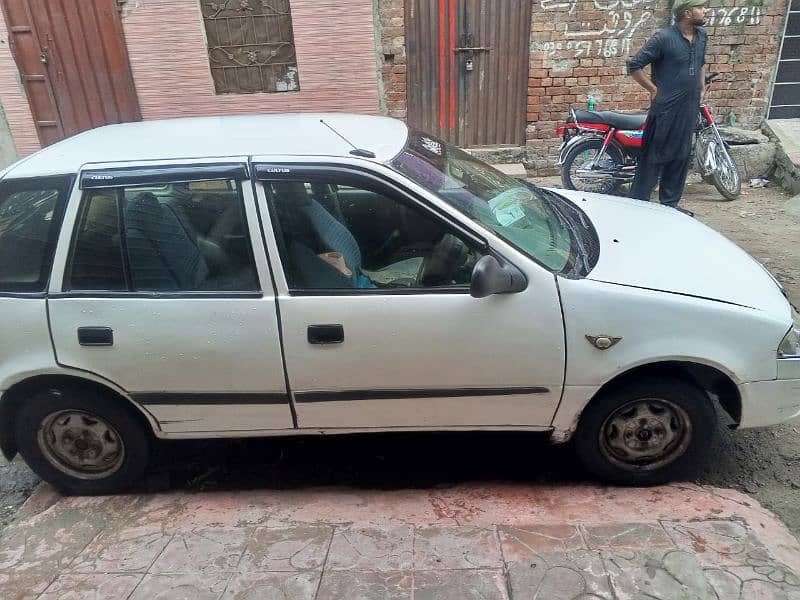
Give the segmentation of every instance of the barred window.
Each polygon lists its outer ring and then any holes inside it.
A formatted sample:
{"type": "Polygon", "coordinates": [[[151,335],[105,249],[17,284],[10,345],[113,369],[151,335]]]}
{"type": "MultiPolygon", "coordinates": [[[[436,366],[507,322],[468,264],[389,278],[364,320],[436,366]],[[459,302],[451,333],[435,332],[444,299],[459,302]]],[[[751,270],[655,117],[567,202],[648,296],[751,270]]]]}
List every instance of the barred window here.
{"type": "Polygon", "coordinates": [[[208,57],[216,94],[296,91],[300,89],[289,0],[200,0],[206,34],[208,57]]]}

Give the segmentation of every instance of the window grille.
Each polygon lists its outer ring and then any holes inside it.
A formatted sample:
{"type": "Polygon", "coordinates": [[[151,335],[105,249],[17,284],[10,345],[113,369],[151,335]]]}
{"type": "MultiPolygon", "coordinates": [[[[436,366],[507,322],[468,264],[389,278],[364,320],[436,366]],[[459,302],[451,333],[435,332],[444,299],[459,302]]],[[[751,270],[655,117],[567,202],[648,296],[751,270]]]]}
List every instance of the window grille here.
{"type": "Polygon", "coordinates": [[[300,89],[289,0],[200,0],[206,36],[210,67],[216,94],[296,91],[300,89]]]}

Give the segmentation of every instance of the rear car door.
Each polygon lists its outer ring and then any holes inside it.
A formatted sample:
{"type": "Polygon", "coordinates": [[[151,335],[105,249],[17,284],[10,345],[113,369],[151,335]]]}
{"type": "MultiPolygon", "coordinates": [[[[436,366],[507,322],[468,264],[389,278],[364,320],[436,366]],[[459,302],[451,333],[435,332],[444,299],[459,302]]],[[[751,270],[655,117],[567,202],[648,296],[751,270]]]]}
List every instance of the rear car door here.
{"type": "Polygon", "coordinates": [[[121,387],[155,416],[164,433],[176,435],[216,432],[221,434],[291,428],[293,423],[284,377],[274,296],[245,159],[226,161],[136,165],[84,169],[69,203],[55,261],[55,276],[51,283],[48,302],[53,342],[59,364],[92,372],[121,387]]]}
{"type": "Polygon", "coordinates": [[[70,176],[0,180],[0,310],[4,316],[0,330],[3,342],[0,346],[0,393],[28,374],[56,368],[48,327],[46,305],[46,293],[58,235],[69,193],[74,178],[70,176]]]}

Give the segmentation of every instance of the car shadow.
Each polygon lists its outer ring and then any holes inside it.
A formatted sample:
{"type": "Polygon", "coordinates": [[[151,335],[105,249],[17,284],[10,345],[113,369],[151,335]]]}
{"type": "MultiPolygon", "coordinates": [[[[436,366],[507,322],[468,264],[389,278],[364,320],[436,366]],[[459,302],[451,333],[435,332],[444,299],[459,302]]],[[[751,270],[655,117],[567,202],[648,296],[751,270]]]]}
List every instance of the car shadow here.
{"type": "Polygon", "coordinates": [[[544,434],[511,432],[428,432],[422,433],[383,433],[228,440],[158,442],[143,491],[188,491],[262,489],[293,489],[326,485],[347,486],[363,489],[388,489],[425,488],[469,482],[492,481],[545,481],[552,484],[591,481],[590,477],[580,465],[569,445],[551,445],[544,434]]]}

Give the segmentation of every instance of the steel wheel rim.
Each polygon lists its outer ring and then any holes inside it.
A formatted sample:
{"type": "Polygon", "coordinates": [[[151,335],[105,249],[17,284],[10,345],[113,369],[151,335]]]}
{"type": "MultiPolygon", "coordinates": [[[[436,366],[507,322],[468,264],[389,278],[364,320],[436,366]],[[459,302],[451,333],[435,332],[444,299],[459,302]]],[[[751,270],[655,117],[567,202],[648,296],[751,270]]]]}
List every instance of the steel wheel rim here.
{"type": "Polygon", "coordinates": [[[47,415],[42,421],[37,434],[37,439],[40,450],[49,463],[62,472],[80,479],[103,479],[118,471],[125,459],[125,447],[122,438],[113,426],[100,417],[81,410],[64,410],[47,415]]]}
{"type": "Polygon", "coordinates": [[[605,420],[600,428],[599,437],[601,452],[610,462],[626,470],[633,471],[649,471],[658,469],[671,463],[684,454],[692,439],[692,429],[691,422],[685,410],[671,401],[660,398],[643,398],[628,402],[610,414],[605,420]]]}
{"type": "Polygon", "coordinates": [[[734,166],[732,159],[726,149],[722,148],[717,148],[717,157],[720,180],[729,192],[735,193],[738,182],[738,171],[734,166]]]}

